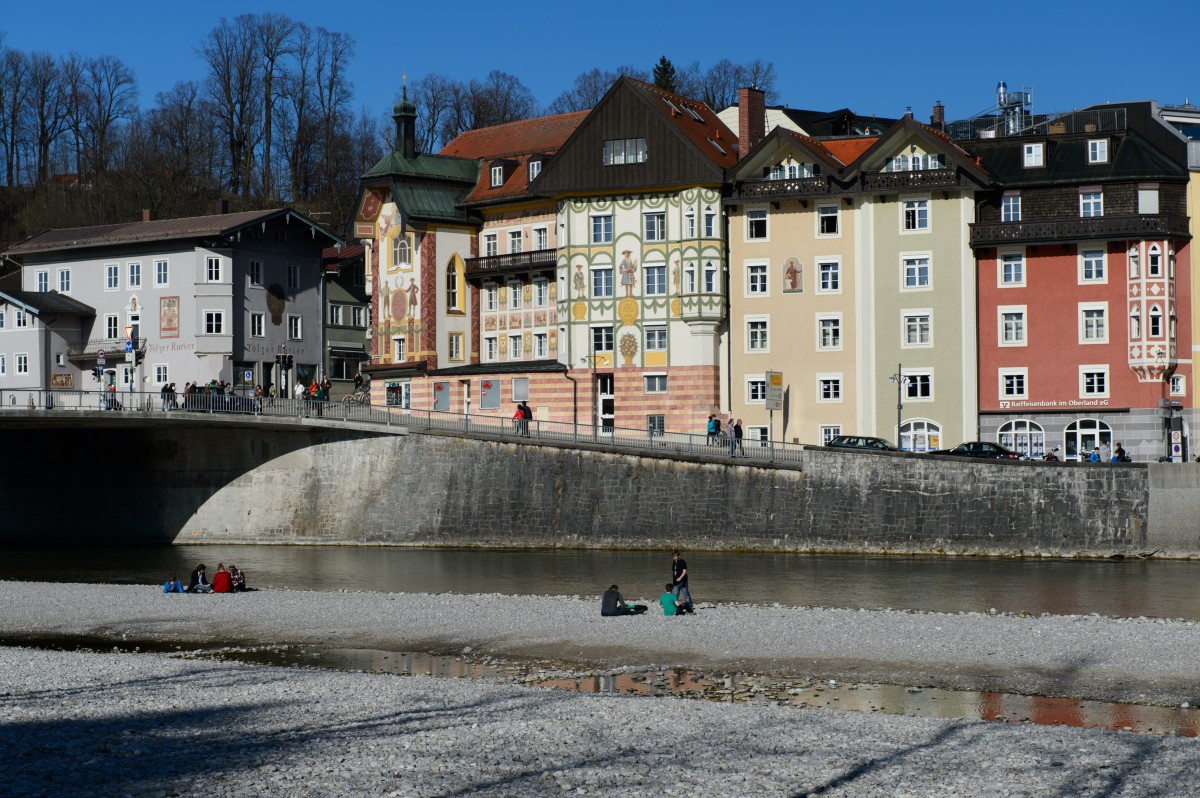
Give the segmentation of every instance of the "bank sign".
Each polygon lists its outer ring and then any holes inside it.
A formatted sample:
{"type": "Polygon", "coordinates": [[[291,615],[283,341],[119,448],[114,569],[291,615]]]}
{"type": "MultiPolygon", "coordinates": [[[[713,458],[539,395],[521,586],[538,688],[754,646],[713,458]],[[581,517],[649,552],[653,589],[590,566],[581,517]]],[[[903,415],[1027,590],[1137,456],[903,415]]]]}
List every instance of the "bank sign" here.
{"type": "Polygon", "coordinates": [[[999,405],[1000,409],[1023,410],[1027,409],[1034,410],[1076,409],[1105,408],[1109,406],[1109,399],[1075,399],[1062,401],[1054,400],[1027,400],[1000,400],[999,405]]]}

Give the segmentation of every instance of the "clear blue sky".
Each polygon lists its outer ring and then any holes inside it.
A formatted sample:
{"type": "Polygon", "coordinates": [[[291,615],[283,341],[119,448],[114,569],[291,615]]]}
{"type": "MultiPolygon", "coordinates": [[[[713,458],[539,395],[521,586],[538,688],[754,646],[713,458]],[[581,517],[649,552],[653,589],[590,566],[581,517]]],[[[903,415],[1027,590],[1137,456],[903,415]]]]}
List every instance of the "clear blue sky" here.
{"type": "Polygon", "coordinates": [[[136,72],[142,107],[177,81],[202,79],[205,70],[195,51],[200,40],[223,16],[276,11],[308,24],[349,33],[358,46],[350,66],[356,105],[377,117],[389,112],[405,72],[412,78],[434,71],[465,80],[498,69],[518,75],[545,107],[583,71],[632,63],[649,69],[663,53],[679,67],[698,60],[703,68],[724,57],[739,63],[758,57],[775,63],[781,102],[796,107],[831,110],[848,105],[859,113],[898,116],[910,105],[919,119],[927,119],[931,104],[941,99],[951,120],[988,110],[1000,79],[1011,88],[1033,87],[1035,112],[1057,112],[1105,101],[1153,99],[1170,104],[1200,101],[1200,59],[1192,48],[1200,25],[1200,3],[1195,0],[1059,2],[950,3],[937,0],[904,6],[893,2],[747,3],[725,2],[591,4],[570,0],[500,3],[343,3],[320,0],[247,3],[222,0],[194,3],[130,0],[102,3],[65,0],[54,3],[7,1],[0,22],[7,45],[21,50],[117,56],[136,72]]]}

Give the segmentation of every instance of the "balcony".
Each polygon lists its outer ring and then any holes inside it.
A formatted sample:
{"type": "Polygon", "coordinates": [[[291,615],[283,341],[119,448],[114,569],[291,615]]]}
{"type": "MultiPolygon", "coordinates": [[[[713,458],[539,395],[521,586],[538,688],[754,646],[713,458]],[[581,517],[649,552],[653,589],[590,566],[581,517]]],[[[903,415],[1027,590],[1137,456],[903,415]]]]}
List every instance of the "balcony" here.
{"type": "Polygon", "coordinates": [[[781,199],[810,196],[829,193],[829,183],[826,177],[813,177],[809,178],[791,178],[768,180],[746,181],[735,187],[732,198],[747,200],[781,199]]]}
{"type": "Polygon", "coordinates": [[[950,188],[958,187],[965,184],[957,169],[947,168],[938,169],[886,172],[862,173],[860,180],[860,190],[864,192],[885,192],[950,188]]]}
{"type": "Polygon", "coordinates": [[[1016,222],[980,223],[970,225],[970,242],[972,247],[985,247],[1009,243],[1018,244],[1063,243],[1102,239],[1180,238],[1190,239],[1187,217],[1163,215],[1126,215],[1016,222]]]}
{"type": "Polygon", "coordinates": [[[516,253],[465,259],[466,274],[468,278],[481,276],[555,269],[557,261],[557,249],[545,249],[516,253]]]}

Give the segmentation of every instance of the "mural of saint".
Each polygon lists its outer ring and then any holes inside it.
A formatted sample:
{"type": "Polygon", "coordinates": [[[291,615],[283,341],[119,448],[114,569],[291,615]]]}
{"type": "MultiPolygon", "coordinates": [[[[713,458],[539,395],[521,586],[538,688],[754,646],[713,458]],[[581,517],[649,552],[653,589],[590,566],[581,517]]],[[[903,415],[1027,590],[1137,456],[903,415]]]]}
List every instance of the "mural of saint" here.
{"type": "Polygon", "coordinates": [[[785,292],[803,292],[803,268],[797,258],[793,257],[789,257],[784,263],[783,284],[785,292]]]}
{"type": "Polygon", "coordinates": [[[586,279],[583,273],[583,269],[582,264],[576,264],[575,271],[573,278],[573,285],[576,296],[583,296],[586,291],[586,279]]]}
{"type": "Polygon", "coordinates": [[[160,297],[160,337],[179,337],[179,296],[160,297]]]}
{"type": "Polygon", "coordinates": [[[672,263],[672,283],[675,293],[679,293],[680,267],[678,257],[672,263]]]}
{"type": "Polygon", "coordinates": [[[626,296],[631,298],[636,280],[637,261],[631,257],[631,250],[624,250],[622,253],[624,257],[617,268],[620,275],[620,283],[625,288],[626,296]]]}
{"type": "Polygon", "coordinates": [[[408,291],[408,301],[411,315],[415,316],[417,314],[418,304],[418,295],[419,289],[415,277],[409,279],[410,281],[408,291]]]}

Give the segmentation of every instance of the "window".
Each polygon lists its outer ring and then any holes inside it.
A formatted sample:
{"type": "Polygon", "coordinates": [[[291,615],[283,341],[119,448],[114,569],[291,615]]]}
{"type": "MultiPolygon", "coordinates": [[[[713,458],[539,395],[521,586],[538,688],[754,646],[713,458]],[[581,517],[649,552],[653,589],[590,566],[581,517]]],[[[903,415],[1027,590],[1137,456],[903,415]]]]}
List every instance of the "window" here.
{"type": "Polygon", "coordinates": [[[49,292],[49,272],[44,270],[36,272],[36,292],[49,292]]]}
{"type": "Polygon", "coordinates": [[[495,311],[499,309],[498,288],[496,285],[487,285],[484,289],[484,309],[487,311],[495,311]]]}
{"type": "Polygon", "coordinates": [[[841,380],[840,376],[824,376],[822,375],[817,378],[818,389],[817,402],[842,402],[841,385],[841,380]]]}
{"type": "Polygon", "coordinates": [[[0,353],[0,377],[6,376],[6,356],[0,353]]]}
{"type": "Polygon", "coordinates": [[[329,324],[335,326],[342,326],[344,317],[344,306],[336,304],[331,304],[328,309],[329,311],[329,324]]]}
{"type": "Polygon", "coordinates": [[[484,235],[484,257],[492,257],[498,255],[498,236],[494,233],[489,233],[484,235]]]}
{"type": "Polygon", "coordinates": [[[261,262],[256,260],[250,260],[248,266],[249,283],[253,286],[263,286],[263,266],[261,262]]]}
{"type": "Polygon", "coordinates": [[[932,374],[928,372],[910,372],[905,375],[904,392],[905,398],[911,400],[929,400],[933,398],[932,379],[932,374]]]}
{"type": "Polygon", "coordinates": [[[508,287],[509,309],[518,310],[523,308],[523,287],[521,283],[517,282],[509,282],[508,287]]]}
{"type": "Polygon", "coordinates": [[[696,264],[692,262],[688,262],[685,266],[684,275],[684,285],[683,292],[686,294],[692,294],[696,293],[697,283],[696,264]]]}
{"type": "Polygon", "coordinates": [[[747,342],[746,346],[748,352],[765,352],[769,350],[768,343],[768,320],[762,319],[753,319],[747,321],[747,342]]]}
{"type": "Polygon", "coordinates": [[[1028,143],[1024,145],[1024,168],[1035,168],[1044,166],[1044,143],[1039,142],[1037,143],[1028,143]]]}
{"type": "Polygon", "coordinates": [[[508,234],[508,252],[511,254],[516,254],[522,252],[523,248],[523,236],[522,231],[510,231],[508,234]]]}
{"type": "Polygon", "coordinates": [[[716,211],[710,207],[706,207],[704,213],[704,237],[708,238],[712,238],[716,236],[715,226],[716,218],[716,211]]]}
{"type": "Polygon", "coordinates": [[[1079,279],[1081,283],[1091,282],[1100,283],[1107,282],[1105,251],[1101,249],[1087,249],[1080,252],[1080,270],[1079,279]]]}
{"type": "Polygon", "coordinates": [[[528,164],[528,180],[532,182],[536,178],[540,175],[542,164],[542,160],[531,160],[528,164]]]}
{"type": "Polygon", "coordinates": [[[747,277],[747,294],[754,295],[764,295],[768,294],[768,264],[764,263],[753,263],[747,265],[746,269],[747,277]]]}
{"type": "Polygon", "coordinates": [[[399,232],[392,240],[392,267],[408,266],[411,262],[411,247],[407,236],[399,232]]]}
{"type": "Polygon", "coordinates": [[[1021,221],[1021,198],[1019,194],[1005,194],[1001,200],[1001,222],[1016,222],[1021,221]]]}
{"type": "Polygon", "coordinates": [[[120,334],[118,316],[113,314],[105,315],[105,336],[106,340],[117,340],[120,334]]]}
{"type": "Polygon", "coordinates": [[[60,269],[58,272],[58,289],[60,293],[70,293],[71,287],[71,273],[70,269],[60,269]]]}
{"type": "Polygon", "coordinates": [[[504,167],[501,165],[491,166],[490,175],[490,187],[494,188],[502,186],[504,182],[504,167]]]}
{"type": "Polygon", "coordinates": [[[1108,139],[1095,139],[1088,141],[1088,164],[1100,164],[1108,162],[1108,139]]]}
{"type": "Polygon", "coordinates": [[[1025,306],[1017,307],[1002,307],[998,308],[1000,334],[999,341],[999,346],[1022,346],[1026,345],[1025,306]]]}
{"type": "Polygon", "coordinates": [[[447,310],[450,311],[460,310],[459,305],[459,276],[456,263],[452,260],[447,268],[446,275],[446,296],[447,310]]]}
{"type": "Polygon", "coordinates": [[[1107,343],[1108,337],[1106,320],[1107,304],[1102,305],[1080,305],[1080,343],[1107,343]]]}
{"type": "Polygon", "coordinates": [[[648,352],[655,351],[665,352],[667,348],[667,328],[663,325],[656,325],[652,326],[646,326],[644,330],[644,351],[648,352]]]}
{"type": "Polygon", "coordinates": [[[613,349],[614,332],[612,326],[598,326],[592,328],[592,351],[598,353],[611,353],[613,349]]]}
{"type": "Polygon", "coordinates": [[[595,298],[613,297],[613,271],[611,265],[596,266],[592,270],[592,296],[595,298]]]}
{"type": "Polygon", "coordinates": [[[251,337],[260,338],[265,337],[265,329],[264,314],[260,312],[255,312],[250,314],[250,333],[251,337]]]}
{"type": "Polygon", "coordinates": [[[1080,216],[1084,218],[1099,217],[1103,215],[1103,195],[1101,191],[1086,191],[1080,193],[1080,216]]]}
{"type": "Polygon", "coordinates": [[[14,324],[15,328],[26,328],[28,325],[28,319],[26,311],[20,308],[16,308],[14,311],[14,324]]]}
{"type": "Polygon", "coordinates": [[[1080,380],[1080,397],[1101,398],[1108,396],[1108,366],[1079,366],[1080,380]]]}
{"type": "Polygon", "coordinates": [[[105,268],[106,274],[105,291],[114,291],[119,289],[119,264],[106,264],[105,268]]]}
{"type": "Polygon", "coordinates": [[[903,278],[903,289],[922,289],[930,287],[930,271],[929,258],[925,256],[914,256],[902,258],[903,278]]]}
{"type": "Polygon", "coordinates": [[[1128,251],[1128,264],[1129,276],[1136,279],[1140,274],[1140,250],[1138,245],[1134,244],[1128,251]]]}
{"type": "Polygon", "coordinates": [[[15,373],[18,375],[25,375],[29,373],[29,362],[27,354],[15,354],[15,373]]]}
{"type": "Polygon", "coordinates": [[[925,231],[929,229],[929,201],[925,199],[913,199],[902,202],[902,230],[907,231],[925,231]]]}
{"type": "Polygon", "coordinates": [[[352,316],[353,326],[361,328],[366,328],[367,308],[362,306],[356,306],[352,308],[352,316]]]}
{"type": "Polygon", "coordinates": [[[498,356],[498,351],[497,338],[494,336],[489,336],[484,339],[484,358],[488,361],[496,361],[498,356]]]}
{"type": "Polygon", "coordinates": [[[767,211],[764,209],[749,209],[746,215],[746,240],[768,240],[768,230],[767,211]]]}
{"type": "Polygon", "coordinates": [[[154,260],[155,287],[163,287],[168,285],[169,269],[167,260],[164,259],[154,260]]]}
{"type": "Polygon", "coordinates": [[[452,332],[448,334],[448,353],[450,361],[463,361],[463,340],[464,334],[460,332],[452,332]]]}
{"type": "Polygon", "coordinates": [[[1032,458],[1042,458],[1045,454],[1045,436],[1043,428],[1039,425],[1031,421],[1023,419],[1008,422],[1001,426],[998,432],[999,445],[1032,458]]]}
{"type": "Polygon", "coordinates": [[[817,206],[817,235],[822,236],[837,236],[839,233],[839,209],[837,205],[817,206]]]}
{"type": "Polygon", "coordinates": [[[648,242],[653,241],[666,241],[665,212],[650,212],[643,215],[644,240],[648,242]]]}
{"type": "Polygon", "coordinates": [[[206,260],[206,282],[215,283],[221,282],[222,276],[221,259],[218,257],[208,257],[206,260]]]}
{"type": "Polygon", "coordinates": [[[633,138],[625,139],[606,140],[603,145],[602,162],[604,166],[633,164],[646,162],[648,158],[645,138],[633,138]]]}
{"type": "Polygon", "coordinates": [[[596,244],[601,244],[612,243],[613,237],[613,218],[611,214],[606,215],[596,215],[591,217],[591,243],[596,244]]]}
{"type": "Polygon", "coordinates": [[[647,264],[644,268],[644,291],[646,295],[661,296],[667,294],[666,281],[666,267],[665,263],[659,263],[655,264],[647,264]]]}
{"type": "Polygon", "coordinates": [[[1138,214],[1159,214],[1159,192],[1157,187],[1153,186],[1144,187],[1139,185],[1138,192],[1138,214]]]}
{"type": "Polygon", "coordinates": [[[746,379],[746,401],[752,403],[765,403],[766,387],[766,378],[758,377],[746,379]]]}
{"type": "Polygon", "coordinates": [[[1004,369],[999,372],[1000,399],[1022,399],[1027,398],[1027,368],[1019,369],[1004,369]]]}
{"type": "Polygon", "coordinates": [[[931,314],[927,312],[918,312],[903,315],[903,339],[905,347],[923,347],[932,345],[931,328],[931,314]]]}
{"type": "Polygon", "coordinates": [[[694,208],[688,208],[685,214],[684,221],[684,237],[690,239],[696,237],[696,216],[694,208]]]}
{"type": "Polygon", "coordinates": [[[1139,309],[1135,306],[1130,311],[1129,322],[1131,339],[1137,339],[1141,338],[1141,322],[1139,309]]]}
{"type": "Polygon", "coordinates": [[[224,333],[224,316],[223,311],[204,311],[204,335],[220,335],[224,333]]]}
{"type": "Polygon", "coordinates": [[[156,364],[154,367],[154,385],[165,385],[168,381],[168,367],[164,364],[156,364]]]}
{"type": "Polygon", "coordinates": [[[533,286],[534,302],[534,307],[545,307],[548,303],[548,280],[539,278],[534,280],[533,286]]]}
{"type": "Polygon", "coordinates": [[[0,310],[0,330],[5,329],[5,314],[3,310],[0,310]]]}
{"type": "Polygon", "coordinates": [[[712,261],[706,261],[704,268],[704,291],[707,293],[715,293],[718,291],[717,284],[717,265],[712,261]]]}
{"type": "Polygon", "coordinates": [[[1147,251],[1147,277],[1162,277],[1162,259],[1160,247],[1156,244],[1152,244],[1147,251]]]}
{"type": "Polygon", "coordinates": [[[127,289],[133,289],[140,288],[142,284],[141,263],[136,261],[127,263],[127,289]]]}
{"type": "Polygon", "coordinates": [[[818,287],[818,293],[840,293],[841,289],[840,282],[840,262],[835,260],[833,261],[817,261],[817,267],[819,280],[818,287]]]}
{"type": "Polygon", "coordinates": [[[302,336],[302,317],[298,315],[289,315],[287,320],[288,336],[290,340],[301,340],[302,336]]]}
{"type": "Polygon", "coordinates": [[[287,286],[288,290],[299,290],[301,282],[300,277],[300,267],[296,264],[289,264],[287,270],[287,286]]]}
{"type": "Polygon", "coordinates": [[[399,363],[405,361],[407,356],[406,347],[406,339],[401,337],[393,338],[393,362],[399,363]]]}
{"type": "Polygon", "coordinates": [[[837,350],[842,348],[841,330],[840,326],[841,322],[840,316],[817,317],[818,331],[818,348],[824,350],[837,350]]]}
{"type": "Polygon", "coordinates": [[[1182,375],[1172,375],[1169,382],[1170,388],[1169,388],[1171,396],[1182,396],[1186,395],[1186,378],[1182,375]]]}
{"type": "Polygon", "coordinates": [[[1025,285],[1024,253],[1009,253],[1001,256],[1000,273],[1000,287],[1019,287],[1025,285]]]}
{"type": "Polygon", "coordinates": [[[1162,338],[1162,312],[1157,305],[1153,305],[1149,310],[1148,317],[1147,336],[1150,338],[1162,338]]]}
{"type": "Polygon", "coordinates": [[[533,229],[534,245],[535,250],[542,251],[548,249],[548,228],[542,227],[533,229]]]}
{"type": "Polygon", "coordinates": [[[546,359],[548,356],[548,335],[545,333],[535,333],[533,337],[535,348],[534,356],[538,359],[546,359]]]}
{"type": "Polygon", "coordinates": [[[660,436],[665,434],[665,415],[661,414],[652,414],[646,416],[647,429],[650,434],[660,436]]]}
{"type": "Polygon", "coordinates": [[[821,425],[819,428],[819,434],[822,445],[826,445],[835,438],[842,434],[842,429],[840,425],[821,425]]]}
{"type": "Polygon", "coordinates": [[[668,379],[666,374],[646,374],[644,377],[644,393],[650,394],[653,393],[667,393],[667,383],[668,379]]]}

